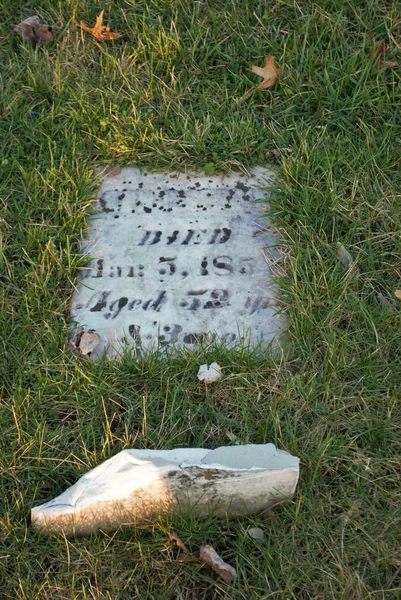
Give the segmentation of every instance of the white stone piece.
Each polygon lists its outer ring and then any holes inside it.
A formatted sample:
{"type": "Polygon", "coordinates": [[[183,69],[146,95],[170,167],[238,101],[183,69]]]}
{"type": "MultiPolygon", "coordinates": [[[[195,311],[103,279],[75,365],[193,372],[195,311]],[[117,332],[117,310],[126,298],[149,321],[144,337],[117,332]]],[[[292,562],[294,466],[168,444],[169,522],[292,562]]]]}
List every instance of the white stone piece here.
{"type": "Polygon", "coordinates": [[[91,357],[95,358],[106,350],[112,356],[129,346],[141,352],[170,344],[192,348],[215,339],[229,346],[261,343],[265,348],[282,329],[283,321],[277,314],[276,288],[272,281],[272,265],[279,260],[276,233],[263,215],[269,187],[272,183],[273,173],[263,168],[254,169],[249,177],[239,174],[223,177],[218,176],[174,175],[167,173],[144,173],[132,168],[125,168],[114,176],[105,177],[99,193],[87,240],[82,243],[82,251],[91,257],[91,263],[83,273],[72,301],[72,318],[86,330],[95,329],[103,340],[91,357]]]}
{"type": "Polygon", "coordinates": [[[266,540],[264,532],[261,528],[257,527],[249,527],[247,530],[248,535],[255,540],[264,541],[266,540]]]}
{"type": "Polygon", "coordinates": [[[235,569],[221,558],[219,554],[215,551],[213,547],[209,545],[202,545],[199,552],[199,559],[207,564],[228,584],[232,583],[232,581],[236,578],[237,574],[235,569]]]}
{"type": "Polygon", "coordinates": [[[278,450],[273,444],[223,447],[212,450],[197,448],[181,448],[173,450],[125,450],[91,470],[57,498],[32,509],[31,514],[33,524],[46,530],[63,531],[67,534],[85,533],[103,529],[111,530],[122,524],[134,524],[155,518],[162,513],[175,512],[201,517],[211,514],[220,517],[259,513],[279,501],[290,498],[294,493],[299,475],[299,459],[282,450],[278,450]]]}
{"type": "Polygon", "coordinates": [[[221,368],[216,362],[212,362],[209,368],[208,368],[207,364],[201,365],[198,372],[198,379],[207,383],[212,383],[217,381],[222,378],[222,373],[221,368]]]}

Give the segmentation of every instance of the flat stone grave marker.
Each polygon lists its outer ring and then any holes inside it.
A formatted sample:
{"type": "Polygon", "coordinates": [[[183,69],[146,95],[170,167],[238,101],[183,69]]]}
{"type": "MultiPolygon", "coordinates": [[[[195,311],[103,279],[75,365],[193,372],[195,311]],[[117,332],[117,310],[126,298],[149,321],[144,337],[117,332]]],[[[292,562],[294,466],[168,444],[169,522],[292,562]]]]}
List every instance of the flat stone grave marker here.
{"type": "Polygon", "coordinates": [[[158,347],[173,344],[192,348],[214,339],[229,346],[244,344],[267,346],[282,330],[283,318],[277,314],[276,288],[272,280],[271,265],[279,260],[277,249],[277,234],[264,216],[265,200],[273,178],[272,172],[262,168],[253,169],[249,176],[238,174],[224,177],[142,172],[133,168],[123,168],[119,174],[104,179],[98,197],[87,240],[82,243],[82,251],[91,257],[90,265],[84,269],[72,302],[72,319],[86,330],[97,330],[102,342],[91,357],[106,351],[112,356],[128,345],[139,351],[154,350],[158,347]]]}

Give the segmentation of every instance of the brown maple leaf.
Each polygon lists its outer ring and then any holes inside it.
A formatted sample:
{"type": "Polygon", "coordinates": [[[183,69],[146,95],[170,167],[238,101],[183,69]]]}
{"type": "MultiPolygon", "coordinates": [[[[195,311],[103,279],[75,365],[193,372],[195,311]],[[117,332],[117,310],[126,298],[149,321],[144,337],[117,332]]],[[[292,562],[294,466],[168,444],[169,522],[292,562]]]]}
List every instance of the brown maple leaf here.
{"type": "Polygon", "coordinates": [[[76,23],[76,26],[91,34],[96,40],[105,40],[116,39],[121,38],[122,34],[116,32],[112,32],[108,25],[103,25],[104,10],[102,10],[96,19],[96,23],[94,27],[88,27],[82,20],[80,23],[76,23]]]}
{"type": "Polygon", "coordinates": [[[275,65],[275,56],[267,56],[266,58],[265,67],[259,67],[255,65],[252,66],[252,72],[263,78],[263,81],[257,86],[261,89],[269,89],[274,85],[276,81],[281,75],[283,71],[283,66],[278,69],[275,65]]]}

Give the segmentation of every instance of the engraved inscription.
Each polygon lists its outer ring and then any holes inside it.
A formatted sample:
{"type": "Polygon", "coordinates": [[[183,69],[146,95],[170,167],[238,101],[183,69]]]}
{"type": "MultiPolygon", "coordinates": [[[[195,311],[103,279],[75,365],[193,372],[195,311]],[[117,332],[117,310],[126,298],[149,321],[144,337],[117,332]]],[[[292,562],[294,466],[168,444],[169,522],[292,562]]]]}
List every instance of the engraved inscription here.
{"type": "MultiPolygon", "coordinates": [[[[193,267],[200,276],[206,276],[212,274],[221,277],[232,275],[248,275],[253,274],[256,262],[253,257],[233,257],[229,255],[220,255],[213,258],[206,256],[199,259],[199,270],[195,262],[193,267]]],[[[135,265],[105,265],[105,260],[101,259],[97,261],[97,266],[95,270],[88,269],[83,278],[96,278],[107,277],[112,278],[131,277],[143,277],[145,273],[145,266],[141,264],[135,265]]],[[[177,264],[177,256],[167,257],[154,255],[155,264],[148,264],[148,270],[154,274],[157,271],[161,275],[172,275],[176,274],[177,276],[188,275],[184,268],[186,262],[180,259],[177,264]],[[176,266],[180,264],[183,270],[176,266]]]]}
{"type": "Polygon", "coordinates": [[[93,218],[89,238],[81,247],[92,258],[89,266],[83,270],[81,280],[73,299],[72,314],[74,320],[86,328],[98,331],[102,339],[102,348],[114,354],[120,346],[129,345],[137,352],[174,344],[195,347],[215,339],[226,345],[269,343],[280,330],[282,318],[277,313],[277,296],[269,265],[277,260],[275,233],[263,215],[260,202],[268,193],[260,187],[269,185],[271,174],[265,170],[255,170],[251,176],[233,175],[227,178],[145,173],[127,168],[116,176],[105,180],[99,195],[97,213],[93,218]]]}
{"type": "Polygon", "coordinates": [[[186,230],[175,230],[170,233],[161,231],[145,231],[138,244],[139,246],[150,245],[154,245],[160,242],[164,242],[167,246],[178,245],[221,244],[227,243],[231,236],[232,230],[226,227],[210,230],[205,229],[201,230],[188,229],[186,230]]]}

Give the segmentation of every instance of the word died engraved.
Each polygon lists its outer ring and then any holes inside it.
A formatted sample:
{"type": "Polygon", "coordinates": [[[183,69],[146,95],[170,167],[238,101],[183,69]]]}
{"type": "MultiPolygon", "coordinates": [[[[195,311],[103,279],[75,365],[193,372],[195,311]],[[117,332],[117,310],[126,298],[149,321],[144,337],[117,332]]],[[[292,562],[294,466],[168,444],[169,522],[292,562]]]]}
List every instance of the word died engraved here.
{"type": "Polygon", "coordinates": [[[168,246],[175,245],[182,245],[217,244],[223,244],[227,243],[231,236],[232,232],[230,228],[225,227],[215,229],[212,231],[205,229],[200,230],[188,229],[181,232],[179,230],[175,230],[169,235],[161,231],[146,231],[138,245],[140,246],[149,245],[154,245],[160,242],[164,243],[168,246]]]}

